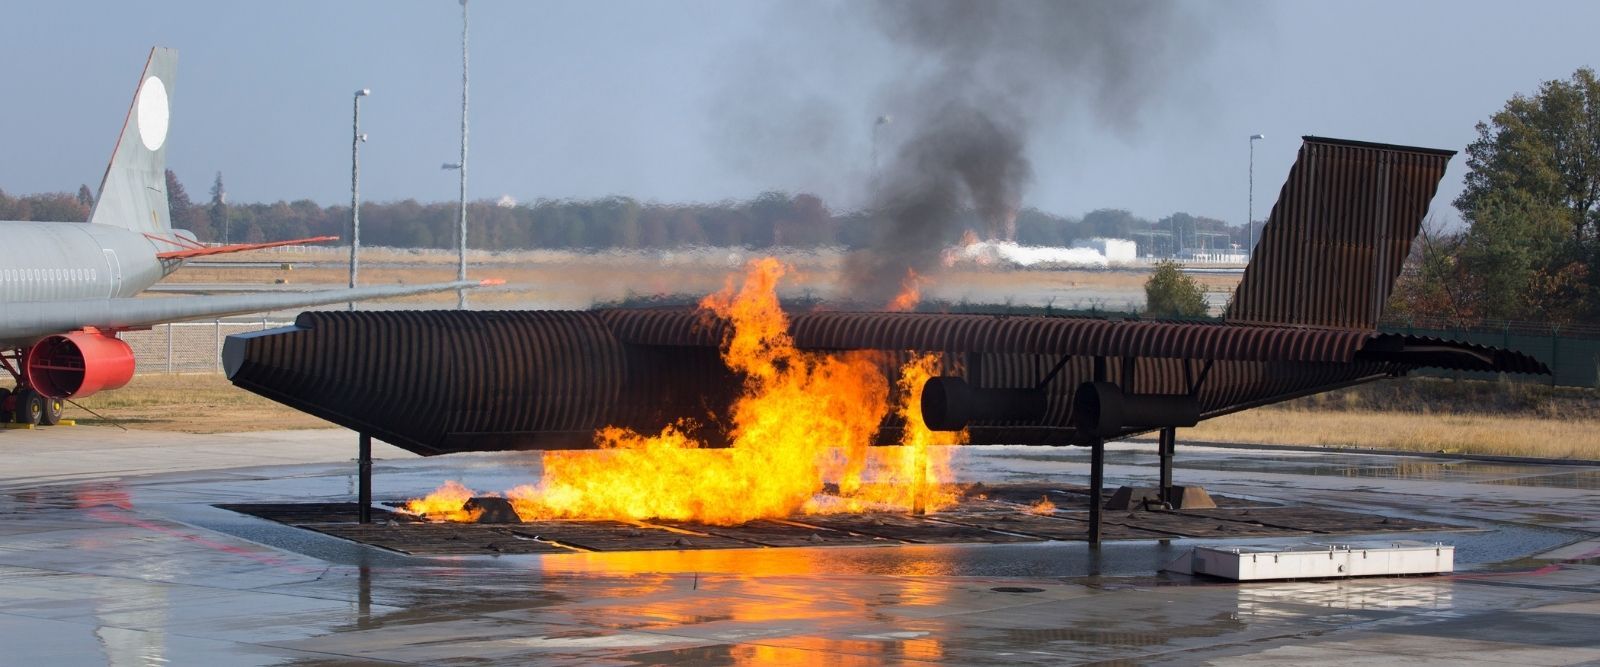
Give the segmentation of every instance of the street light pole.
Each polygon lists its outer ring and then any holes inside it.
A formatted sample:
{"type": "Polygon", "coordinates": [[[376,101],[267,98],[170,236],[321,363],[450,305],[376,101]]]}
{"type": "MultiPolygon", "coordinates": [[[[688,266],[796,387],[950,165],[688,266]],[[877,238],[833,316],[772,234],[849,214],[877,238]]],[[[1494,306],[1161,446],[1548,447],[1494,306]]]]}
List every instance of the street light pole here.
{"type": "Polygon", "coordinates": [[[1255,243],[1253,216],[1253,154],[1254,144],[1256,140],[1265,139],[1265,134],[1254,134],[1249,137],[1250,152],[1249,173],[1249,199],[1247,213],[1247,228],[1249,232],[1249,242],[1246,248],[1247,256],[1253,258],[1254,247],[1255,243]]]}
{"type": "MultiPolygon", "coordinates": [[[[358,254],[360,242],[359,213],[359,145],[366,140],[366,136],[360,132],[359,120],[360,116],[360,103],[363,97],[370,95],[370,89],[363,88],[355,91],[353,98],[352,153],[352,179],[351,194],[352,198],[351,227],[351,244],[349,268],[349,288],[355,288],[358,281],[358,254]]],[[[353,311],[354,305],[352,301],[346,306],[353,311]]]]}
{"type": "Polygon", "coordinates": [[[1177,262],[1181,241],[1181,236],[1179,230],[1177,216],[1172,216],[1172,260],[1177,262]]]}
{"type": "Polygon", "coordinates": [[[872,161],[872,176],[874,187],[880,187],[879,147],[881,130],[886,126],[892,122],[892,116],[885,114],[877,117],[874,124],[871,141],[872,161]]]}
{"type": "MultiPolygon", "coordinates": [[[[458,281],[466,281],[467,223],[466,195],[467,183],[468,122],[468,62],[468,0],[460,0],[463,18],[462,41],[462,101],[460,154],[459,163],[460,181],[458,259],[458,281]]],[[[458,288],[458,309],[466,309],[467,305],[466,291],[458,288]]]]}

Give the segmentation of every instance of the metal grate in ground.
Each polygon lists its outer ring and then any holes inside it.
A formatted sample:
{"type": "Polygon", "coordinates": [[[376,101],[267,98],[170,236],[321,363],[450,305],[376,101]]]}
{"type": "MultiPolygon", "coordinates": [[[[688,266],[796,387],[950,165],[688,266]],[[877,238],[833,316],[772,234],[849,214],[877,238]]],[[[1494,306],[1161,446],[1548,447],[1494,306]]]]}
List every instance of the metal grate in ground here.
{"type": "Polygon", "coordinates": [[[1450,526],[1404,518],[1346,512],[1301,506],[1286,507],[1220,508],[1203,510],[1180,510],[1172,513],[1184,517],[1215,520],[1219,523],[1233,523],[1258,526],[1262,530],[1301,531],[1323,534],[1338,534],[1458,530],[1460,526],[1450,526]]]}
{"type": "MultiPolygon", "coordinates": [[[[975,489],[956,506],[923,516],[887,512],[796,516],[781,520],[759,520],[736,526],[716,526],[693,522],[657,520],[644,522],[559,520],[509,524],[468,524],[433,522],[374,506],[372,524],[357,524],[355,503],[272,503],[226,504],[218,507],[368,545],[412,555],[490,555],[830,546],[1075,541],[1087,540],[1087,495],[1076,488],[1053,485],[1001,485],[975,489]],[[1047,514],[1030,513],[1030,505],[1042,497],[1050,499],[1058,508],[1047,514]]],[[[1220,508],[1202,510],[1106,511],[1104,540],[1148,540],[1181,537],[1214,538],[1368,534],[1390,532],[1460,530],[1458,526],[1304,506],[1274,506],[1242,499],[1213,496],[1220,508]]]]}

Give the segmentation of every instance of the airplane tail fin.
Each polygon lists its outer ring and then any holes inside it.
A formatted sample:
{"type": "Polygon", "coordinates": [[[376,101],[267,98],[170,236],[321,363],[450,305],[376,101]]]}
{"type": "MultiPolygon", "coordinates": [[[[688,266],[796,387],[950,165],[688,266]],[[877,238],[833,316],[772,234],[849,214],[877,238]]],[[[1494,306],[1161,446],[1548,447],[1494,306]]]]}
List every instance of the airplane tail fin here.
{"type": "Polygon", "coordinates": [[[1378,144],[1307,136],[1225,315],[1226,322],[1374,330],[1454,151],[1378,144]]]}
{"type": "Polygon", "coordinates": [[[174,88],[177,54],[174,48],[154,47],[151,52],[105,175],[90,219],[92,223],[121,227],[144,233],[161,234],[169,232],[171,225],[165,176],[165,150],[170,118],[171,98],[174,88]]]}

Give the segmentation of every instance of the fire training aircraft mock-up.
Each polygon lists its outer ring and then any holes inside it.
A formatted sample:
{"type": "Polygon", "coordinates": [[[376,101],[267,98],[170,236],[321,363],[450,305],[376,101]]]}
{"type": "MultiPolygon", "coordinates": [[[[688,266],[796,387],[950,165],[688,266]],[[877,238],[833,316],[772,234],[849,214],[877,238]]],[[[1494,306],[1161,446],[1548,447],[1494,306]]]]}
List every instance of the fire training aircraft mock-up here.
{"type": "Polygon", "coordinates": [[[165,182],[165,153],[177,55],[173,48],[152,49],[88,223],[0,221],[0,347],[0,366],[16,379],[16,391],[0,388],[0,421],[53,424],[59,421],[64,400],[124,386],[134,372],[134,352],[115,334],[162,323],[368,299],[403,296],[478,286],[476,281],[327,290],[311,293],[132,298],[194,257],[325,240],[334,237],[224,246],[202,246],[189,231],[172,229],[165,182]]]}
{"type": "MultiPolygon", "coordinates": [[[[1172,481],[1177,429],[1238,411],[1431,368],[1498,373],[1548,374],[1548,366],[1521,352],[1429,337],[1379,332],[1379,321],[1453,151],[1307,136],[1222,321],[1197,322],[1073,317],[897,312],[799,312],[789,315],[788,334],[795,349],[816,353],[867,352],[888,379],[915,353],[939,353],[944,373],[923,382],[919,408],[928,429],[966,432],[968,444],[1090,446],[1088,541],[1100,542],[1105,441],[1159,431],[1160,487],[1155,495],[1130,488],[1125,496],[1180,509],[1190,502],[1172,481]]],[[[291,327],[229,336],[222,362],[234,385],[360,432],[358,508],[371,507],[370,439],[376,438],[424,456],[470,451],[597,448],[607,445],[597,430],[610,425],[653,434],[687,416],[705,422],[695,436],[716,447],[738,424],[723,417],[747,381],[719,356],[731,333],[729,323],[690,308],[565,311],[302,313],[291,327]]],[[[875,433],[883,444],[897,443],[906,418],[887,410],[875,433]]],[[[909,397],[891,382],[885,405],[909,397]]]]}
{"type": "MultiPolygon", "coordinates": [[[[876,351],[888,378],[914,353],[941,353],[945,374],[928,381],[921,395],[921,415],[932,430],[966,430],[971,444],[1082,444],[1193,425],[1200,420],[1427,368],[1498,373],[1549,373],[1544,363],[1522,353],[1461,342],[1378,331],[1378,322],[1453,152],[1307,136],[1222,322],[1050,316],[806,311],[790,314],[788,330],[797,349],[816,352],[876,351]]],[[[684,416],[723,415],[745,382],[719,356],[730,330],[726,323],[694,309],[609,309],[588,311],[505,311],[307,312],[292,327],[229,336],[223,350],[223,366],[235,385],[425,456],[466,451],[594,448],[596,430],[611,424],[653,434],[684,416]]],[[[901,418],[890,412],[877,433],[888,443],[898,442],[901,418]]],[[[714,443],[728,426],[714,421],[700,435],[714,443]]]]}

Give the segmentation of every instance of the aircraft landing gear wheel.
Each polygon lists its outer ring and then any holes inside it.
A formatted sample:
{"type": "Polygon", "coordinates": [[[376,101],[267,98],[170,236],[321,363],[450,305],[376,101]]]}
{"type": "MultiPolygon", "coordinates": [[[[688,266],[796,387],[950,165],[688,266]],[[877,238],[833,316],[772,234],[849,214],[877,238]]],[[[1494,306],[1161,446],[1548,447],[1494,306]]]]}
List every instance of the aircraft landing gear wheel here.
{"type": "Polygon", "coordinates": [[[15,402],[15,410],[14,419],[16,423],[31,425],[39,424],[45,410],[45,398],[31,389],[25,389],[18,393],[15,402]]]}
{"type": "Polygon", "coordinates": [[[49,398],[41,397],[43,401],[43,410],[40,421],[41,425],[53,426],[58,424],[61,420],[64,410],[64,399],[58,398],[49,398]]]}
{"type": "Polygon", "coordinates": [[[0,388],[0,423],[6,423],[11,421],[12,413],[5,405],[12,392],[7,388],[0,388]]]}

